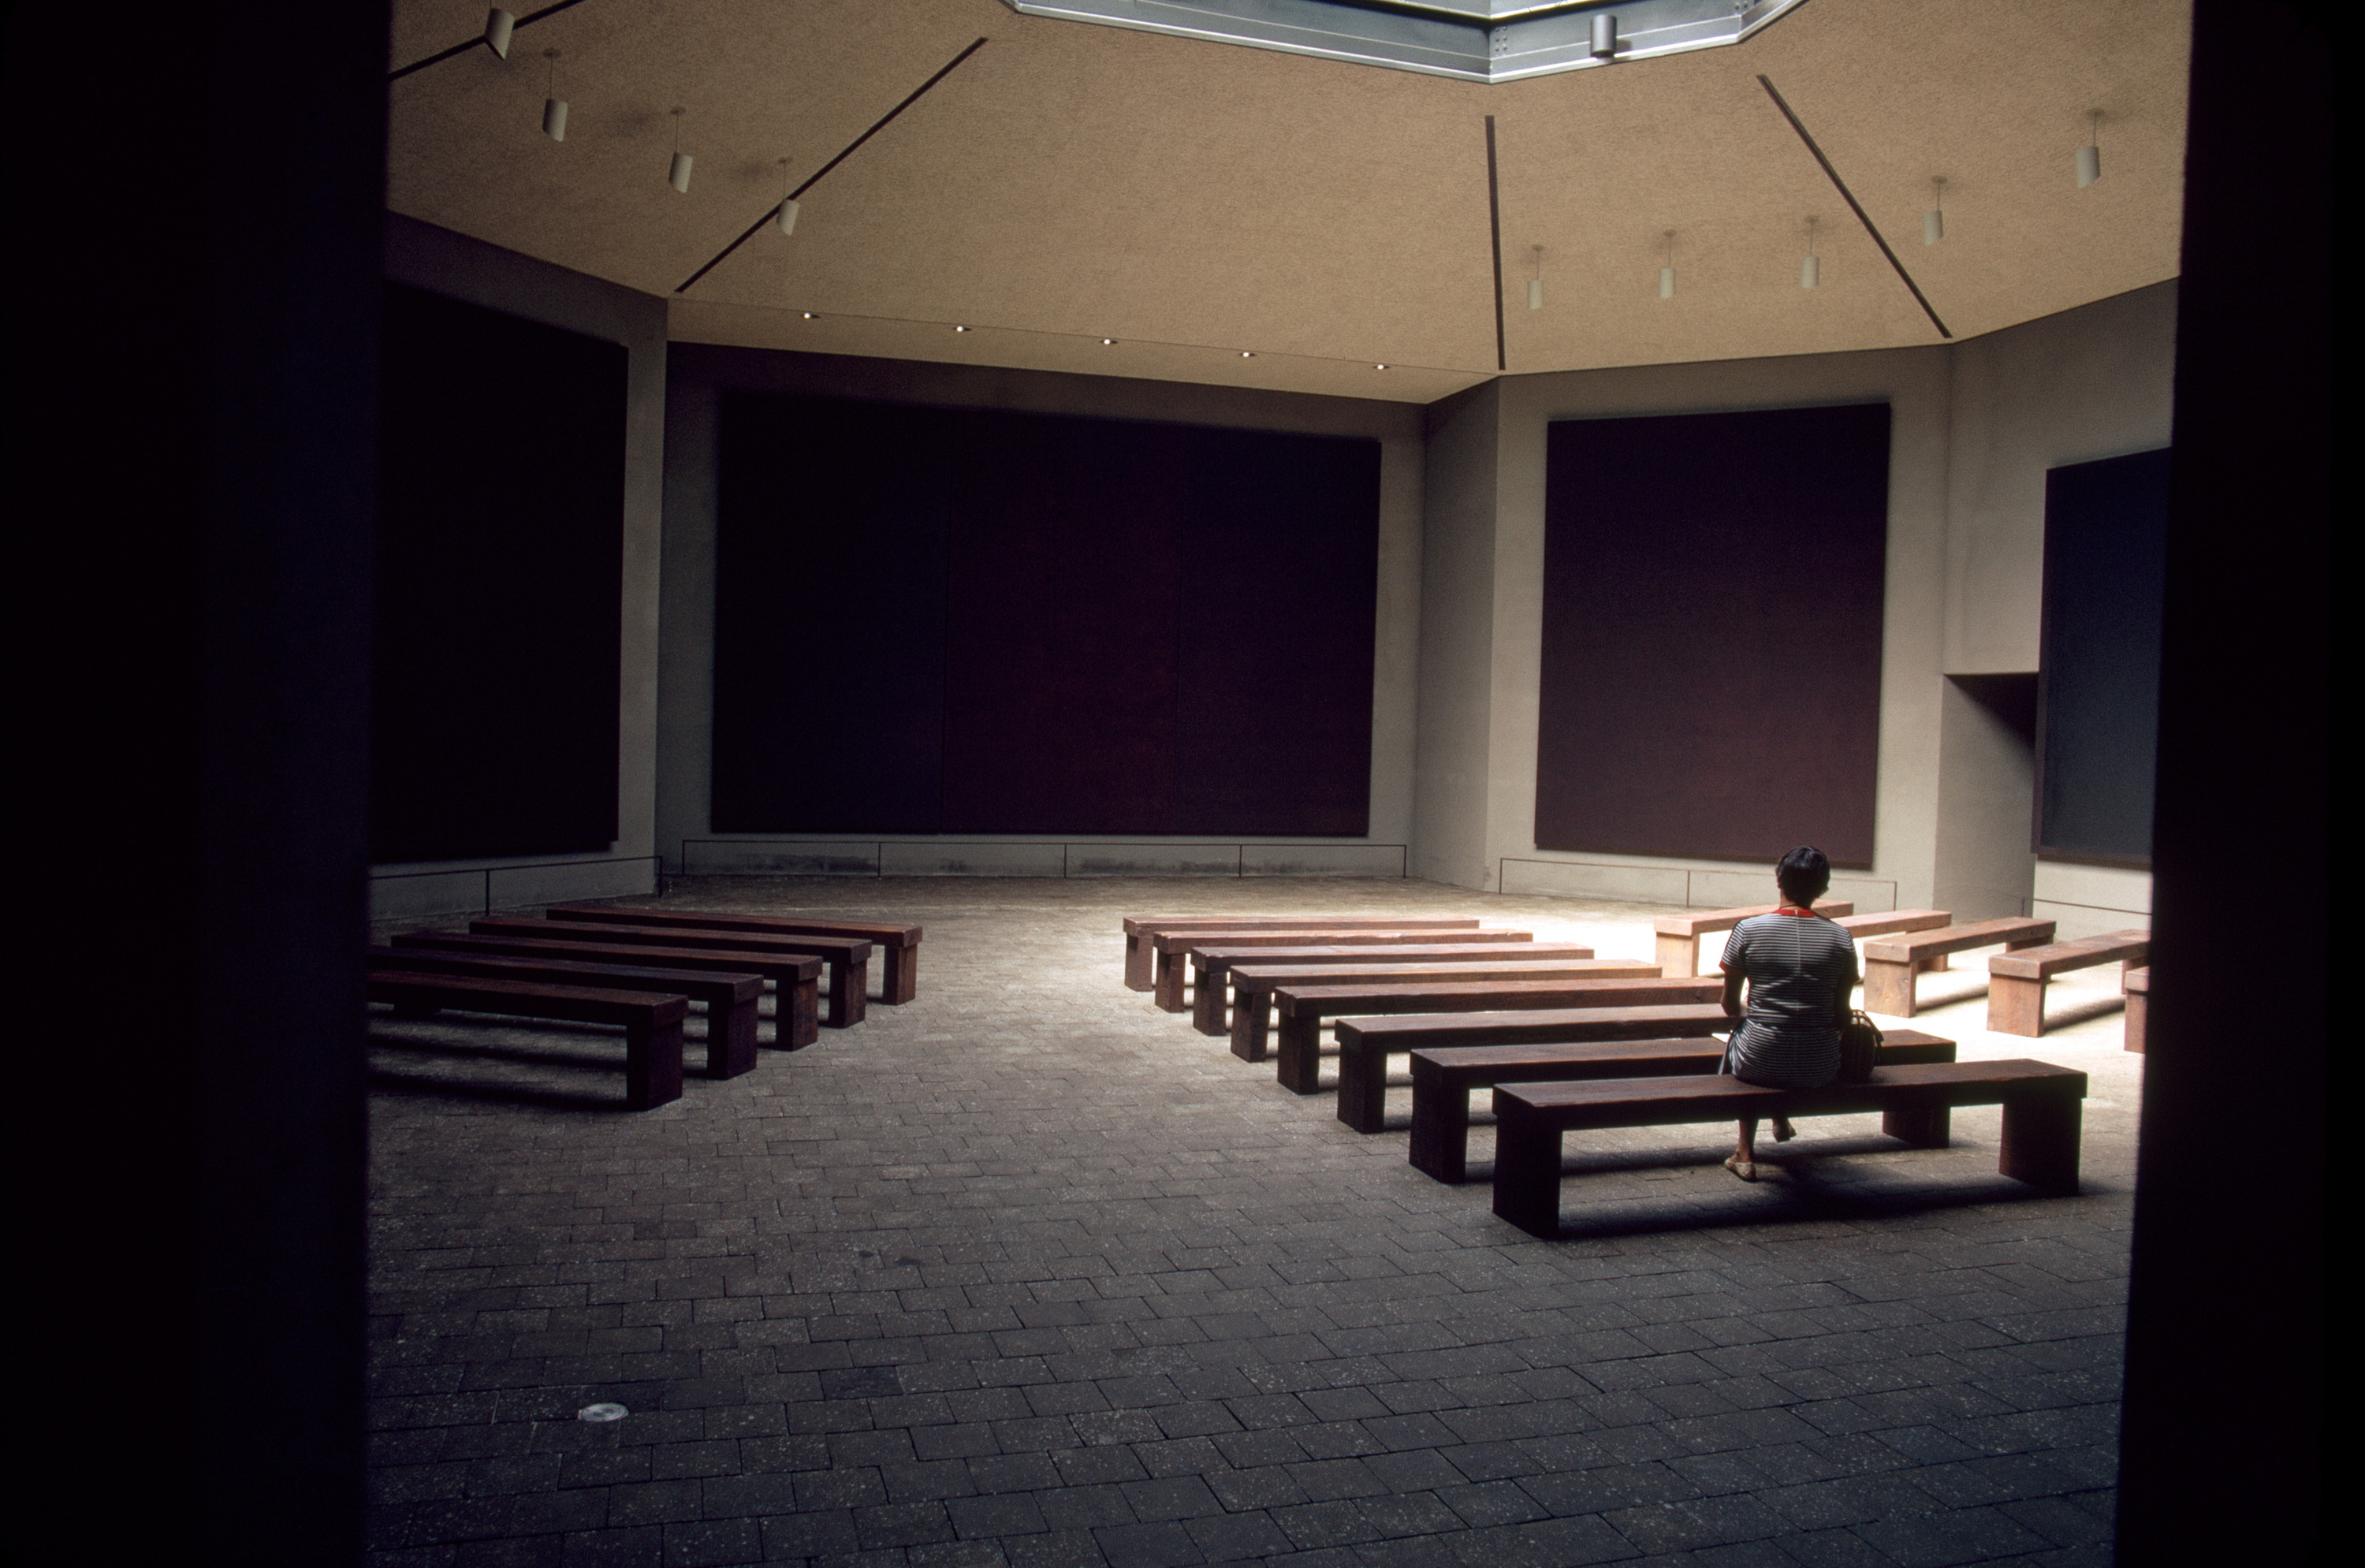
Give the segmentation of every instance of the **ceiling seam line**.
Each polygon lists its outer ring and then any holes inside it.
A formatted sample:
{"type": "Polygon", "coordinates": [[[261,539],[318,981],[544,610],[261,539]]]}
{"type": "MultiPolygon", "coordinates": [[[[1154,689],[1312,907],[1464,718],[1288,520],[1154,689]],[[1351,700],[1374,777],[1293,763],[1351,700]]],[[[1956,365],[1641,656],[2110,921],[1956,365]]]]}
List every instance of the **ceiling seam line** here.
{"type": "MultiPolygon", "coordinates": [[[[486,41],[480,36],[388,73],[389,84],[422,69],[465,53],[486,41]]],[[[584,0],[558,0],[554,4],[515,20],[512,25],[513,31],[580,4],[584,0]]]]}
{"type": "MultiPolygon", "coordinates": [[[[979,37],[787,196],[786,200],[793,202],[990,41],[986,37],[979,37]]],[[[752,238],[780,208],[776,203],[738,236],[672,292],[681,295],[752,238]]]]}
{"type": "Polygon", "coordinates": [[[1940,334],[1948,340],[1954,337],[1903,264],[1794,111],[1765,74],[1757,75],[1757,79],[1838,191],[1940,334]]]}
{"type": "Polygon", "coordinates": [[[1502,254],[1497,171],[1496,118],[1489,114],[1485,119],[1491,242],[1492,250],[1495,324],[1498,372],[1507,371],[1506,343],[1502,274],[1502,254]]]}

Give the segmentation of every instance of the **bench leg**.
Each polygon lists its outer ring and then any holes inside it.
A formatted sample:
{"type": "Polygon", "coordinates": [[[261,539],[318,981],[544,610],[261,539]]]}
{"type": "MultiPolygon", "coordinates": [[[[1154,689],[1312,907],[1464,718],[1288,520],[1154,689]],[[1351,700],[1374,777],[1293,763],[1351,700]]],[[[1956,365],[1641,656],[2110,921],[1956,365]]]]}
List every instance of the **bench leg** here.
{"type": "Polygon", "coordinates": [[[1664,978],[1686,978],[1695,975],[1695,938],[1656,933],[1654,942],[1654,958],[1664,978]]]}
{"type": "Polygon", "coordinates": [[[1155,977],[1152,991],[1153,1003],[1161,1011],[1174,1013],[1185,1011],[1184,988],[1186,967],[1173,951],[1162,951],[1155,954],[1155,977]]]}
{"type": "Polygon", "coordinates": [[[1227,980],[1219,975],[1211,980],[1208,967],[1195,966],[1193,986],[1193,1023],[1198,1032],[1210,1036],[1221,1036],[1228,1033],[1226,1004],[1227,980]]]}
{"type": "Polygon", "coordinates": [[[1242,1059],[1253,1062],[1264,1060],[1272,994],[1269,991],[1240,992],[1236,991],[1232,1011],[1230,1036],[1232,1053],[1242,1059]]]}
{"type": "Polygon", "coordinates": [[[1942,1101],[1925,1104],[1892,1104],[1884,1109],[1882,1129],[1885,1135],[1921,1148],[1947,1148],[1951,1142],[1951,1107],[1942,1101]]]}
{"type": "Polygon", "coordinates": [[[1125,983],[1128,990],[1151,991],[1153,982],[1150,961],[1152,950],[1140,935],[1129,934],[1125,936],[1125,983]]]}
{"type": "Polygon", "coordinates": [[[833,1028],[845,1028],[862,1022],[867,1014],[869,961],[863,960],[830,964],[829,968],[830,990],[826,1025],[833,1028]]]}
{"type": "Polygon", "coordinates": [[[1866,960],[1863,980],[1863,1007],[1866,1012],[1896,1017],[1914,1016],[1916,967],[1913,963],[1866,960]]]}
{"type": "Polygon", "coordinates": [[[2043,1005],[2046,984],[2045,980],[1990,974],[1989,984],[1987,1029],[1993,1032],[2034,1038],[2043,1035],[2043,1005]]]}
{"type": "Polygon", "coordinates": [[[757,1064],[757,999],[752,997],[744,1002],[734,1004],[712,1002],[708,1004],[708,1077],[727,1080],[751,1070],[757,1064]]]}
{"type": "Polygon", "coordinates": [[[884,950],[881,1001],[883,1004],[895,1005],[909,1002],[915,999],[918,944],[906,946],[889,946],[884,950]]]}
{"type": "Polygon", "coordinates": [[[679,1020],[656,1028],[633,1025],[627,1027],[627,1100],[630,1109],[643,1111],[679,1099],[682,1092],[682,1027],[679,1020]]]}
{"type": "Polygon", "coordinates": [[[819,980],[816,977],[779,987],[776,1042],[779,1047],[794,1050],[814,1044],[819,1038],[819,980]]]}
{"type": "Polygon", "coordinates": [[[2003,1100],[2002,1147],[1999,1165],[2000,1173],[2058,1194],[2078,1191],[2082,1123],[2082,1097],[2054,1091],[2015,1095],[2003,1100]]]}
{"type": "Polygon", "coordinates": [[[430,1019],[442,1011],[438,1005],[421,1002],[398,1002],[393,1004],[392,1015],[395,1019],[409,1021],[430,1019]]]}
{"type": "Polygon", "coordinates": [[[1339,1071],[1336,1114],[1339,1120],[1358,1133],[1376,1133],[1384,1130],[1387,1052],[1367,1042],[1359,1041],[1352,1044],[1340,1040],[1339,1071]]]}
{"type": "Polygon", "coordinates": [[[1440,1074],[1423,1072],[1421,1062],[1414,1061],[1413,1112],[1408,1159],[1413,1167],[1440,1182],[1460,1183],[1466,1179],[1469,1125],[1468,1088],[1450,1085],[1440,1074]]]}
{"type": "Polygon", "coordinates": [[[2147,1025],[2147,994],[2129,991],[2125,996],[2124,1026],[2124,1050],[2145,1054],[2147,1025]]]}
{"type": "Polygon", "coordinates": [[[1493,1214],[1533,1236],[1555,1238],[1560,1229],[1559,1195],[1562,1137],[1559,1130],[1529,1116],[1503,1113],[1499,1103],[1496,1149],[1492,1194],[1493,1214]]]}
{"type": "Polygon", "coordinates": [[[1312,1094],[1319,1089],[1319,1034],[1321,1020],[1318,1014],[1284,1014],[1278,1022],[1276,1047],[1278,1080],[1282,1087],[1301,1095],[1312,1094]]]}

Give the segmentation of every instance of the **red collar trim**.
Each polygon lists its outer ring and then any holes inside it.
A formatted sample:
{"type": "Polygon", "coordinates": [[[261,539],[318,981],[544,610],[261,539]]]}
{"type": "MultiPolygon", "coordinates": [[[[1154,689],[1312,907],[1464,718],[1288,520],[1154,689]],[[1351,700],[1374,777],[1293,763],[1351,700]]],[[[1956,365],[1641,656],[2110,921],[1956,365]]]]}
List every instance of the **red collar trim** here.
{"type": "Polygon", "coordinates": [[[1814,912],[1810,909],[1794,907],[1786,905],[1776,908],[1775,913],[1798,917],[1814,917],[1814,912]]]}

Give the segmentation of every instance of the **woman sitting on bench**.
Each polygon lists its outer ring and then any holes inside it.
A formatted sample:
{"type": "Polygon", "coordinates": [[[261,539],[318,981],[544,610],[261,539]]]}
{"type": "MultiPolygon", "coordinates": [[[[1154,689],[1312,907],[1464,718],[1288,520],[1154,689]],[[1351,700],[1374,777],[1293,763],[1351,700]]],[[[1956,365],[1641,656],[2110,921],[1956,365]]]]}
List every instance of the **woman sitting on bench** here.
{"type": "MultiPolygon", "coordinates": [[[[1744,919],[1734,927],[1722,952],[1723,1010],[1735,1023],[1722,1069],[1750,1084],[1784,1089],[1821,1088],[1837,1077],[1840,1062],[1839,1030],[1848,1023],[1859,970],[1853,941],[1844,930],[1812,910],[1812,903],[1829,889],[1830,865],[1822,851],[1804,846],[1785,856],[1775,871],[1782,902],[1775,913],[1744,919]],[[1741,1002],[1744,980],[1748,988],[1746,1014],[1741,1002]]],[[[1737,1147],[1725,1166],[1743,1181],[1754,1182],[1755,1117],[1739,1121],[1737,1147]]],[[[1773,1117],[1773,1134],[1778,1143],[1794,1136],[1788,1121],[1773,1117]]]]}

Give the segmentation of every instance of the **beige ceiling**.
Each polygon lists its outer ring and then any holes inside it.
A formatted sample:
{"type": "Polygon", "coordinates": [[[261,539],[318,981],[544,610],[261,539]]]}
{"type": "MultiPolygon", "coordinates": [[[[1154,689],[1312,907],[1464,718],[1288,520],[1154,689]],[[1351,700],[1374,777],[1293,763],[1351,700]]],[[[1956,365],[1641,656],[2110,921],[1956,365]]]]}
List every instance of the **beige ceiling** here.
{"type": "MultiPolygon", "coordinates": [[[[2177,273],[2189,4],[2171,0],[1812,0],[1745,44],[1494,86],[1013,13],[997,0],[586,0],[517,33],[507,63],[479,47],[392,84],[387,201],[394,210],[668,298],[676,340],[1125,375],[1429,401],[1496,374],[1484,118],[1497,121],[1508,367],[1515,373],[1913,345],[1942,340],[1755,80],[1773,80],[1959,339],[2166,279],[2177,273]],[[676,286],[978,37],[985,47],[810,190],[792,238],[766,228],[683,295],[676,286]],[[551,48],[571,121],[564,145],[539,133],[551,48]],[[2103,179],[2079,190],[2072,160],[2099,109],[2103,179]],[[1945,241],[1920,242],[1933,174],[1945,177],[1945,241]],[[679,106],[680,147],[697,159],[689,196],[666,184],[679,106]],[[1809,218],[1815,218],[1821,286],[1798,286],[1809,218]],[[1664,230],[1675,230],[1676,297],[1657,297],[1664,230]],[[1542,245],[1543,309],[1526,308],[1535,245],[1542,245]]],[[[405,66],[479,32],[483,0],[396,0],[391,66],[405,66]]]]}

